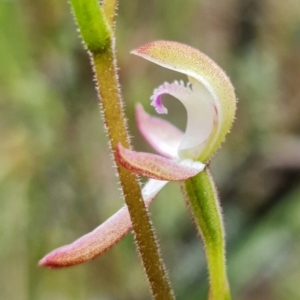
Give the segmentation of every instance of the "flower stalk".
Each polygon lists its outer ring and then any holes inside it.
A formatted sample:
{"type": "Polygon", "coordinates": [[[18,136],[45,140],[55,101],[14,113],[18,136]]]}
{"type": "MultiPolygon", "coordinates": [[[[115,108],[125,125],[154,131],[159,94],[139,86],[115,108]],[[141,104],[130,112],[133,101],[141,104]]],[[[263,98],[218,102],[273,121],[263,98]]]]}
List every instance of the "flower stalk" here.
{"type": "Polygon", "coordinates": [[[120,141],[126,148],[130,148],[130,140],[126,128],[127,128],[126,119],[123,112],[122,102],[119,89],[115,53],[112,30],[116,1],[105,0],[105,15],[97,0],[70,0],[82,38],[90,55],[91,61],[95,74],[98,90],[98,94],[109,139],[121,186],[130,216],[133,228],[135,239],[139,253],[144,266],[154,299],[173,299],[173,294],[169,284],[164,266],[161,259],[155,236],[141,192],[139,181],[136,175],[123,167],[116,161],[116,154],[115,149],[120,141]]]}
{"type": "Polygon", "coordinates": [[[210,285],[209,300],[229,300],[231,299],[229,286],[226,271],[225,248],[224,230],[219,202],[215,185],[208,168],[205,169],[205,170],[193,177],[183,182],[182,186],[185,197],[198,230],[200,233],[204,244],[208,266],[210,285]]]}

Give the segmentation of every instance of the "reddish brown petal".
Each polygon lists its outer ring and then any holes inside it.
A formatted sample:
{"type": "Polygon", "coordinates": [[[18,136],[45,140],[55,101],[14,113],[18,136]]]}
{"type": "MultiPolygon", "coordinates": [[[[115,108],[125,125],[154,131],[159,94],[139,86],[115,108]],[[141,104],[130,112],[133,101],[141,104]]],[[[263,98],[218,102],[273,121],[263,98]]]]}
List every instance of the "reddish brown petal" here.
{"type": "Polygon", "coordinates": [[[116,150],[116,155],[119,162],[126,168],[140,175],[150,178],[167,181],[183,181],[198,174],[205,166],[199,162],[195,162],[189,161],[189,165],[183,162],[179,163],[158,155],[148,153],[138,152],[132,151],[125,148],[119,143],[116,150]]]}
{"type": "MultiPolygon", "coordinates": [[[[65,267],[75,265],[89,260],[105,252],[122,239],[125,235],[131,231],[132,227],[127,207],[125,206],[93,231],[83,236],[71,244],[56,249],[44,257],[38,264],[52,268],[65,267]]],[[[152,200],[145,201],[146,205],[149,206],[152,200]]]]}
{"type": "MultiPolygon", "coordinates": [[[[132,226],[128,210],[126,205],[106,221],[91,232],[78,239],[74,242],[68,245],[59,248],[46,255],[38,264],[52,268],[57,268],[70,266],[85,262],[105,252],[113,246],[132,230],[132,226]]],[[[142,192],[145,203],[148,208],[155,196],[167,183],[166,181],[161,181],[150,179],[143,187],[142,192]]]]}

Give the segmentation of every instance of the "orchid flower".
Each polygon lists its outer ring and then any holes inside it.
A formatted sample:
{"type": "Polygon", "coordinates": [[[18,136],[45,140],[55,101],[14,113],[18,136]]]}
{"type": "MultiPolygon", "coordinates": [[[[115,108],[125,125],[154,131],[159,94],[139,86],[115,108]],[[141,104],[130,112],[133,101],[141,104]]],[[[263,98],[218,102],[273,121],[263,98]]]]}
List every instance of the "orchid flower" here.
{"type": "MultiPolygon", "coordinates": [[[[197,50],[188,46],[174,42],[158,41],[143,46],[132,52],[134,54],[168,69],[187,75],[189,81],[186,85],[182,82],[164,83],[156,89],[151,97],[151,104],[159,114],[167,114],[167,109],[162,102],[162,95],[168,94],[178,99],[184,106],[187,112],[187,123],[185,134],[168,122],[160,118],[151,116],[145,112],[142,106],[138,104],[136,113],[138,128],[146,140],[160,155],[132,151],[119,144],[116,150],[118,161],[125,167],[132,171],[150,179],[145,185],[142,192],[145,203],[148,207],[157,193],[170,181],[184,181],[193,177],[203,170],[226,136],[233,122],[236,108],[236,100],[233,87],[229,79],[219,66],[214,63],[211,59],[197,50]]],[[[93,231],[70,244],[54,250],[41,260],[39,264],[51,267],[62,267],[77,264],[91,259],[107,250],[124,237],[132,228],[127,206],[124,207],[93,231]]]]}

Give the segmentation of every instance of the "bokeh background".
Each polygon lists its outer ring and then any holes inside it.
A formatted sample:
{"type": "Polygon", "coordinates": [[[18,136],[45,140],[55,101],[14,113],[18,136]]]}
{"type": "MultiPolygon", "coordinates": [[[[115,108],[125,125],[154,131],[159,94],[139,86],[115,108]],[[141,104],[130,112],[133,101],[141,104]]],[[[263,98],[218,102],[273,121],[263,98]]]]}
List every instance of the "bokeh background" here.
{"type": "MultiPolygon", "coordinates": [[[[49,270],[37,267],[38,260],[54,248],[70,242],[93,229],[123,205],[109,154],[88,58],[79,39],[67,1],[53,0],[0,0],[0,285],[0,298],[4,300],[69,300],[90,299],[113,300],[150,300],[146,282],[131,235],[101,257],[82,265],[62,270],[49,270]]],[[[300,4],[299,0],[195,0],[149,1],[121,1],[117,21],[117,52],[122,89],[133,143],[136,150],[153,151],[142,139],[136,128],[134,114],[135,103],[141,102],[149,112],[155,113],[150,106],[149,98],[153,89],[164,81],[185,78],[128,54],[131,50],[147,42],[159,39],[176,40],[200,49],[224,68],[234,84],[239,101],[236,122],[226,142],[211,164],[219,190],[226,226],[228,272],[234,298],[241,300],[300,300],[300,4]]],[[[187,300],[206,299],[207,285],[206,264],[202,246],[180,193],[179,184],[170,183],[159,195],[151,208],[151,213],[177,299],[187,300]]],[[[183,130],[186,122],[185,111],[179,102],[166,95],[165,102],[171,112],[166,117],[183,130]]]]}

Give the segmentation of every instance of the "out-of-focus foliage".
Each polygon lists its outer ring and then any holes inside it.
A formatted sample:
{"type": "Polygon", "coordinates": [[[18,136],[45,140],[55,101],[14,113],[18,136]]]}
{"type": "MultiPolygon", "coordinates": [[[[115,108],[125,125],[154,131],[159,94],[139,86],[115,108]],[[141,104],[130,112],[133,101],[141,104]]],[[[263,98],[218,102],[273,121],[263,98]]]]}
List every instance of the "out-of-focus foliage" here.
{"type": "MultiPolygon", "coordinates": [[[[76,299],[150,299],[144,276],[130,236],[103,256],[83,265],[63,270],[49,270],[37,267],[38,260],[50,250],[73,240],[96,227],[122,205],[99,111],[88,58],[80,42],[68,5],[65,1],[0,0],[0,263],[0,299],[19,300],[76,299]]],[[[235,299],[292,300],[300,298],[300,8],[300,0],[232,0],[142,1],[121,1],[117,21],[117,44],[121,83],[135,149],[151,151],[136,130],[134,119],[134,104],[140,101],[154,114],[149,105],[151,90],[165,80],[174,80],[178,75],[128,55],[130,50],[147,42],[159,39],[176,40],[200,49],[220,64],[231,78],[239,98],[237,119],[231,133],[220,152],[214,159],[212,167],[220,192],[226,225],[228,252],[228,271],[235,299]]],[[[202,247],[181,196],[178,184],[169,184],[155,201],[151,210],[154,223],[178,299],[205,299],[207,284],[206,266],[202,247]]],[[[178,103],[170,109],[169,119],[184,129],[186,116],[182,106],[178,103]]],[[[166,104],[174,99],[166,97],[166,104]]]]}

